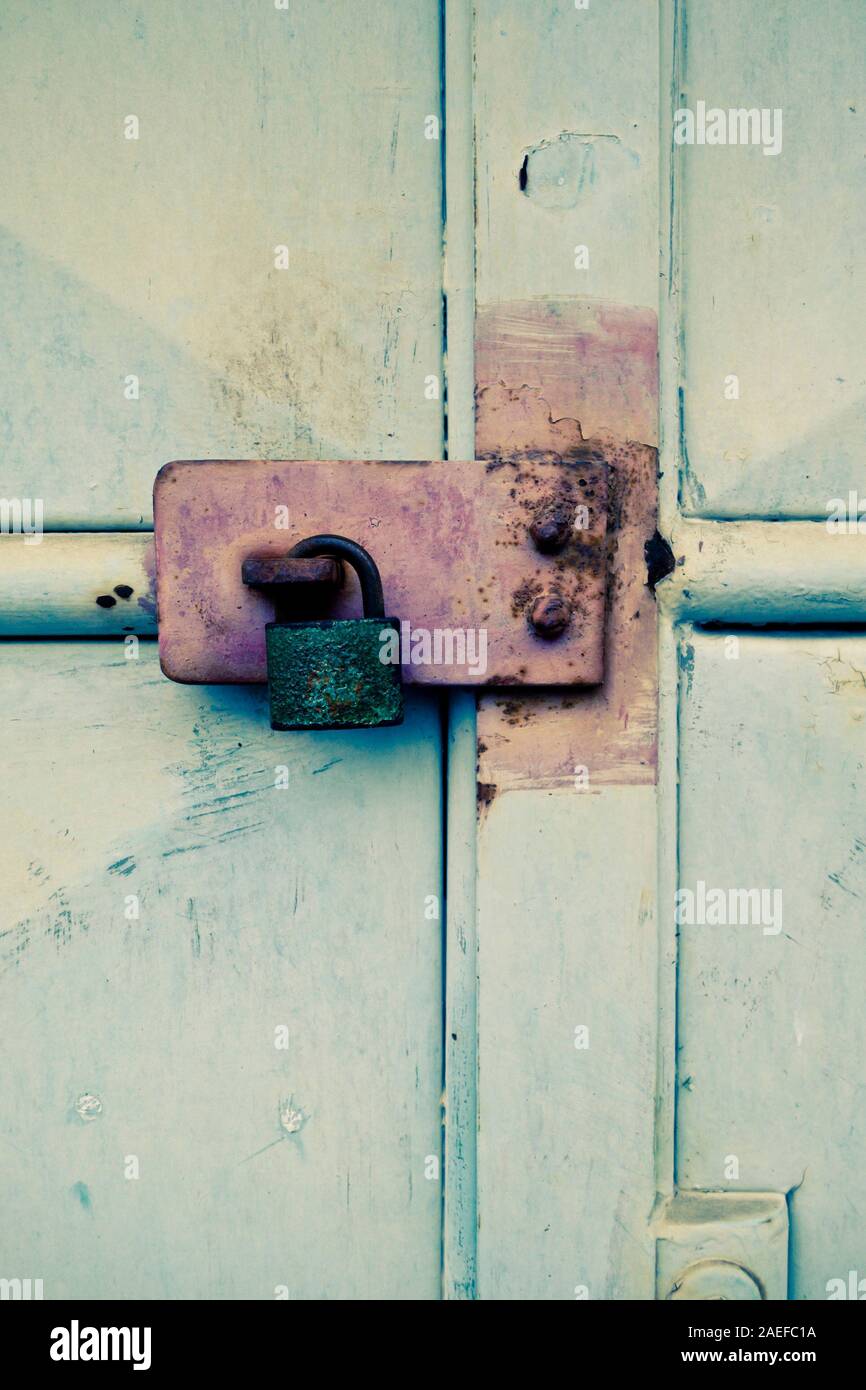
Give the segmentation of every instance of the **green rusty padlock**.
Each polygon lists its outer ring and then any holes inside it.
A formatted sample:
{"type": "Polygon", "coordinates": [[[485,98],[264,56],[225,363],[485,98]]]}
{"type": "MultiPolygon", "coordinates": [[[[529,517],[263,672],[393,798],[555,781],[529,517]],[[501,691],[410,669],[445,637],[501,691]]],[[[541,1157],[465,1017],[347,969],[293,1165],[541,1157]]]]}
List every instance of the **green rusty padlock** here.
{"type": "Polygon", "coordinates": [[[399,620],[385,617],[383,590],[378,568],[369,553],[360,544],[336,535],[317,535],[301,541],[288,552],[288,560],[327,556],[347,561],[358,574],[363,601],[364,618],[343,620],[277,621],[265,625],[271,725],[276,730],[306,730],[348,729],[397,725],[403,722],[403,699],[400,665],[385,655],[396,647],[386,640],[391,631],[399,633],[399,620]]]}

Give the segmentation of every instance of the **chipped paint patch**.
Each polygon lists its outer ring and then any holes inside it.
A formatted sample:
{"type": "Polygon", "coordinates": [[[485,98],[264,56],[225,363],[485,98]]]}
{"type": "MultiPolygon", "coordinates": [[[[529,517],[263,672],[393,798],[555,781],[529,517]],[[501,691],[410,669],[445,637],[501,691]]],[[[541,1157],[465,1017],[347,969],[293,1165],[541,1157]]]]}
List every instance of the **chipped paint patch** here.
{"type": "Polygon", "coordinates": [[[483,819],[495,800],[497,793],[497,786],[491,783],[477,782],[477,802],[479,814],[479,818],[483,819]]]}
{"type": "Polygon", "coordinates": [[[676,561],[671,547],[668,541],[656,530],[651,538],[644,545],[644,555],[647,567],[647,587],[654,593],[657,584],[663,579],[673,572],[676,566],[676,561]]]}
{"type": "Polygon", "coordinates": [[[103,1114],[103,1104],[100,1098],[92,1093],[84,1093],[75,1100],[74,1110],[79,1119],[84,1123],[90,1123],[98,1119],[103,1114]]]}
{"type": "Polygon", "coordinates": [[[519,185],[522,192],[543,208],[568,209],[584,203],[601,189],[609,191],[610,187],[639,166],[640,158],[636,151],[624,145],[617,135],[566,132],[553,139],[543,141],[526,150],[519,174],[519,185]]]}
{"type": "Polygon", "coordinates": [[[280,1101],[279,1114],[280,1126],[287,1136],[297,1133],[305,1126],[308,1117],[299,1109],[294,1106],[293,1099],[280,1101]]]}
{"type": "Polygon", "coordinates": [[[695,664],[695,654],[694,645],[684,640],[679,646],[677,659],[679,668],[685,679],[687,696],[691,695],[695,664]]]}
{"type": "Polygon", "coordinates": [[[70,1189],[72,1195],[79,1203],[83,1210],[89,1213],[92,1212],[92,1200],[88,1186],[83,1181],[77,1181],[70,1189]]]}

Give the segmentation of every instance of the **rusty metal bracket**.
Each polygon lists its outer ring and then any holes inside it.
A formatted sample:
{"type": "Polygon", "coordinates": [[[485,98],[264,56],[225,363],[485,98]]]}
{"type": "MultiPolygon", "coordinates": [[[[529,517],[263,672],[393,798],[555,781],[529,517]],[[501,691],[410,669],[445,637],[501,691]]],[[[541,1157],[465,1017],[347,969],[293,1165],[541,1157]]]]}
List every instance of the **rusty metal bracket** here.
{"type": "Polygon", "coordinates": [[[292,555],[252,555],[243,560],[241,575],[244,584],[260,590],[273,601],[276,620],[290,620],[309,616],[340,588],[344,581],[343,568],[340,561],[330,556],[300,557],[292,555]]]}
{"type": "Polygon", "coordinates": [[[161,469],[154,488],[159,635],[162,670],[173,680],[194,683],[258,683],[267,679],[265,625],[274,618],[275,599],[284,617],[303,592],[306,616],[315,593],[317,618],[343,618],[361,614],[356,576],[321,566],[314,572],[286,559],[301,536],[336,530],[367,548],[380,569],[390,611],[400,619],[400,660],[404,682],[431,685],[594,686],[603,681],[609,467],[601,449],[574,442],[557,451],[472,462],[259,461],[173,462],[161,469]]]}

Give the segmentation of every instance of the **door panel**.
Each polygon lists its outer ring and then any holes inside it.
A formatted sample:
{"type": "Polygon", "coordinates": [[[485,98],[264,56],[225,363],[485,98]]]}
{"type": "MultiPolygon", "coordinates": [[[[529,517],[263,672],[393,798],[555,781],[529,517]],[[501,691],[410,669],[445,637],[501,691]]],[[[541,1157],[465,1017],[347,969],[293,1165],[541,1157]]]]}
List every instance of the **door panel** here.
{"type": "Polygon", "coordinates": [[[5,1081],[0,1098],[0,1276],[43,1277],[46,1297],[489,1299],[666,1299],[691,1259],[741,1260],[775,1296],[826,1297],[827,1281],[862,1267],[862,823],[865,640],[861,632],[758,630],[759,623],[863,622],[862,536],[832,536],[818,518],[860,482],[864,368],[858,234],[864,12],[858,0],[662,0],[534,0],[336,0],[324,5],[147,0],[102,6],[8,1],[1,19],[8,205],[0,245],[6,291],[0,336],[6,497],[44,497],[47,528],[93,536],[1,537],[0,637],[1,684],[0,711],[8,723],[3,870],[12,913],[0,930],[5,1081]],[[104,532],[149,527],[152,477],[171,457],[473,458],[482,466],[601,451],[612,471],[605,681],[585,692],[498,691],[435,702],[411,697],[404,727],[352,734],[271,734],[264,690],[175,686],[161,677],[152,644],[68,640],[154,633],[151,542],[104,532]],[[674,110],[697,103],[783,109],[784,152],[672,145],[674,110]],[[674,892],[698,886],[782,890],[781,929],[674,922],[674,892]],[[661,420],[658,411],[657,312],[661,315],[661,420]]]}
{"type": "Polygon", "coordinates": [[[441,399],[425,396],[425,377],[441,373],[440,140],[425,138],[425,119],[440,112],[438,0],[336,0],[314,5],[239,4],[232,0],[114,0],[111,5],[6,0],[2,18],[2,154],[5,182],[0,268],[4,284],[0,369],[4,382],[4,495],[43,498],[48,529],[149,526],[153,477],[165,461],[185,457],[441,457],[441,399]],[[126,139],[128,115],[139,119],[138,139],[126,139]],[[287,269],[275,268],[278,247],[286,247],[287,269]]]}
{"type": "Polygon", "coordinates": [[[680,925],[678,1141],[678,1181],[686,1187],[790,1192],[794,1298],[826,1298],[827,1281],[862,1265],[863,1221],[858,1197],[866,1135],[862,1071],[866,1037],[862,899],[866,888],[866,850],[864,721],[866,717],[866,640],[860,635],[805,633],[760,635],[695,632],[682,639],[680,766],[680,888],[778,889],[761,912],[725,911],[736,923],[680,925]]]}
{"type": "Polygon", "coordinates": [[[579,10],[572,3],[483,0],[476,4],[477,318],[476,322],[477,446],[481,456],[561,451],[580,439],[603,451],[615,478],[604,688],[576,693],[500,692],[481,697],[479,710],[478,1043],[478,1297],[540,1300],[653,1298],[654,1244],[647,1222],[655,1200],[654,1109],[658,957],[655,908],[656,736],[655,612],[644,585],[643,547],[654,530],[658,431],[657,342],[659,190],[659,75],[645,55],[659,52],[659,9],[640,0],[579,10]],[[586,268],[576,265],[578,245],[588,252],[586,268]],[[498,392],[511,406],[489,405],[498,392]]]}
{"type": "Polygon", "coordinates": [[[479,1207],[483,1216],[478,1243],[479,1290],[482,1298],[543,1300],[653,1298],[653,1244],[646,1222],[655,1197],[653,1151],[655,1054],[655,991],[646,985],[655,978],[655,789],[651,786],[609,786],[593,791],[510,790],[494,801],[481,828],[479,848],[479,1207]]]}
{"type": "Polygon", "coordinates": [[[656,309],[658,298],[658,72],[645,56],[658,48],[658,9],[644,0],[620,0],[615,7],[599,3],[579,12],[570,0],[535,0],[531,7],[517,0],[477,0],[474,5],[477,190],[477,299],[483,306],[535,297],[589,296],[656,309]],[[575,244],[587,246],[588,265],[576,267],[575,244]]]}
{"type": "Polygon", "coordinates": [[[155,645],[142,642],[139,659],[127,660],[116,643],[49,643],[0,647],[4,714],[14,733],[7,750],[2,868],[6,902],[15,908],[2,933],[4,1047],[0,1157],[3,1208],[0,1266],[44,1278],[45,1298],[275,1298],[436,1298],[439,1293],[441,1183],[426,1178],[441,1149],[441,920],[429,910],[442,897],[440,721],[433,701],[409,697],[405,724],[398,729],[288,737],[268,731],[264,690],[172,686],[159,673],[155,645]]]}
{"type": "Polygon", "coordinates": [[[674,154],[681,265],[681,376],[685,504],[703,516],[827,517],[827,504],[864,480],[862,442],[866,425],[866,356],[862,326],[866,300],[862,270],[862,227],[866,218],[866,188],[862,179],[863,127],[866,110],[866,11],[859,0],[825,0],[820,4],[774,0],[681,0],[680,64],[682,90],[674,89],[674,106],[694,110],[699,99],[709,108],[781,110],[782,147],[779,155],[764,155],[760,147],[681,145],[674,154]],[[726,380],[737,376],[739,397],[726,398],[726,380]]]}

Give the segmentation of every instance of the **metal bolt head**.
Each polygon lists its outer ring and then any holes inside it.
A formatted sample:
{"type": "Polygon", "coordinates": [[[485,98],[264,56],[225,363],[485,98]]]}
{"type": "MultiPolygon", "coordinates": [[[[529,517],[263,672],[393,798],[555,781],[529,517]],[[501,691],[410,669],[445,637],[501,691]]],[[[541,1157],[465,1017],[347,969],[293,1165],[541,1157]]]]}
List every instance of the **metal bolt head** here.
{"type": "Polygon", "coordinates": [[[530,525],[530,534],[538,551],[547,554],[557,553],[562,550],[569,538],[574,524],[574,509],[571,503],[563,500],[556,500],[544,504],[538,509],[530,525]]]}
{"type": "Polygon", "coordinates": [[[529,615],[529,621],[537,636],[546,640],[553,640],[561,636],[568,626],[572,617],[572,606],[568,599],[556,592],[549,592],[540,595],[533,603],[529,615]]]}

